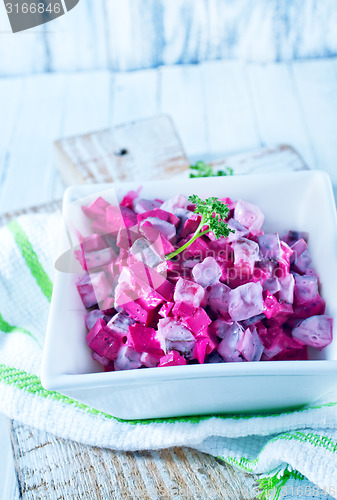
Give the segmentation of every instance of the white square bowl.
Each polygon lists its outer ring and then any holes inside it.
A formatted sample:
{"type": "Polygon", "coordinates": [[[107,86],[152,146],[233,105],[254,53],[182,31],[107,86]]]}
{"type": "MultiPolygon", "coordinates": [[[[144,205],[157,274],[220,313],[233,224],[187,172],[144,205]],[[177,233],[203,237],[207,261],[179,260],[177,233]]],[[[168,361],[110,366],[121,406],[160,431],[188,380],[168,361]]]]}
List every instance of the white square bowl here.
{"type": "MultiPolygon", "coordinates": [[[[208,414],[268,411],[298,407],[314,401],[337,386],[337,225],[335,204],[330,179],[325,173],[318,171],[255,175],[147,182],[142,183],[141,197],[166,199],[176,193],[197,194],[201,197],[214,196],[245,200],[257,204],[265,214],[264,231],[285,234],[289,229],[309,232],[309,249],[313,260],[313,264],[321,278],[321,293],[327,304],[327,314],[334,318],[334,341],[320,352],[311,351],[309,361],[281,361],[213,364],[155,368],[117,372],[102,372],[99,364],[92,360],[91,352],[86,343],[86,331],[84,323],[84,308],[75,286],[76,275],[56,271],[42,366],[42,384],[46,389],[55,390],[97,409],[123,419],[139,419],[208,414]]],[[[68,188],[64,201],[64,213],[71,202],[87,196],[100,194],[110,199],[112,186],[119,200],[129,189],[138,189],[140,182],[117,184],[85,185],[68,188]]],[[[65,233],[61,239],[61,253],[69,248],[69,241],[65,233]]],[[[84,223],[78,219],[74,225],[84,223]]]]}

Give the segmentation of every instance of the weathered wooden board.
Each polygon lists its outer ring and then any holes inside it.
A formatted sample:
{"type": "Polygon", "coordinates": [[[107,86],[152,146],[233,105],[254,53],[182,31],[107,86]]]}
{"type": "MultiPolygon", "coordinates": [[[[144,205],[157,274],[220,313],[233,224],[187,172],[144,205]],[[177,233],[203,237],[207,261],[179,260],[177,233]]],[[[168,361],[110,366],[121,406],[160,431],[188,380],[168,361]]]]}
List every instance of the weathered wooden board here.
{"type": "Polygon", "coordinates": [[[54,500],[62,498],[66,499],[101,500],[155,500],[159,499],[204,500],[242,500],[255,499],[258,490],[255,477],[238,471],[220,460],[188,448],[176,448],[157,451],[129,452],[116,452],[111,450],[85,446],[78,443],[64,440],[49,434],[12,421],[11,426],[11,435],[22,500],[54,500]]]}
{"type": "Polygon", "coordinates": [[[237,59],[256,62],[287,61],[297,58],[325,57],[337,54],[336,4],[334,0],[247,0],[101,0],[80,0],[75,9],[44,26],[21,33],[12,35],[4,7],[0,11],[0,26],[2,43],[0,47],[0,75],[19,75],[44,71],[75,71],[107,69],[115,71],[122,71],[156,67],[163,64],[195,63],[215,59],[237,59]]]}
{"type": "Polygon", "coordinates": [[[67,184],[137,180],[164,179],[180,173],[188,168],[189,163],[172,122],[168,116],[159,116],[154,118],[121,125],[106,130],[90,133],[80,136],[62,139],[56,142],[55,147],[57,165],[63,180],[67,184]]]}

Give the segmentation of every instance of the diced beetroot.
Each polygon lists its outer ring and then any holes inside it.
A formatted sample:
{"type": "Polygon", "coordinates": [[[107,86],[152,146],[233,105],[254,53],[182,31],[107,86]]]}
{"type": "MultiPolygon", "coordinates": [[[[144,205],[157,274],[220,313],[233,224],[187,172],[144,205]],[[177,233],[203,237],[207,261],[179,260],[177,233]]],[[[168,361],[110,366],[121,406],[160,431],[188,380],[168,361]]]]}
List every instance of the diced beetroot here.
{"type": "Polygon", "coordinates": [[[292,244],[301,239],[302,239],[306,242],[308,242],[308,240],[309,236],[307,232],[292,231],[292,230],[288,232],[286,236],[281,239],[287,243],[287,244],[291,246],[292,244]]]}
{"type": "MultiPolygon", "coordinates": [[[[281,288],[279,280],[275,277],[271,277],[262,282],[264,283],[262,284],[264,292],[265,291],[269,291],[272,294],[274,294],[278,292],[281,288]]],[[[287,276],[291,276],[293,275],[289,275],[287,276]]]]}
{"type": "Polygon", "coordinates": [[[212,323],[211,319],[209,317],[206,312],[203,308],[198,308],[195,313],[191,316],[183,320],[183,323],[191,330],[194,335],[196,335],[206,328],[206,327],[212,323]]]}
{"type": "Polygon", "coordinates": [[[201,216],[197,214],[193,214],[188,218],[187,218],[183,225],[181,230],[180,235],[181,238],[185,238],[196,231],[201,221],[201,216]]]}
{"type": "Polygon", "coordinates": [[[208,329],[211,333],[217,337],[222,339],[226,335],[228,330],[232,327],[234,323],[231,321],[227,321],[221,318],[217,318],[216,320],[212,322],[208,329]]]}
{"type": "Polygon", "coordinates": [[[306,241],[302,238],[289,245],[292,250],[293,250],[293,254],[291,255],[290,262],[293,263],[295,259],[299,256],[306,250],[307,250],[307,245],[306,241]]]}
{"type": "Polygon", "coordinates": [[[113,250],[110,248],[106,248],[88,253],[85,253],[85,260],[87,268],[89,271],[106,265],[115,260],[117,257],[113,250]]]}
{"type": "MultiPolygon", "coordinates": [[[[200,258],[206,256],[210,249],[209,244],[209,239],[208,242],[203,238],[205,237],[199,237],[186,249],[184,250],[182,254],[185,261],[196,257],[200,258]]],[[[191,239],[192,235],[189,235],[187,239],[183,240],[182,239],[179,245],[179,246],[183,246],[185,243],[191,239]]]]}
{"type": "Polygon", "coordinates": [[[152,210],[155,208],[160,206],[161,204],[162,203],[157,200],[138,199],[134,205],[134,210],[137,214],[152,210]]]}
{"type": "Polygon", "coordinates": [[[218,352],[225,361],[230,362],[236,361],[237,362],[243,361],[243,358],[241,354],[237,349],[237,346],[244,333],[243,328],[238,323],[234,323],[227,331],[223,339],[218,346],[217,349],[218,352]]]}
{"type": "Polygon", "coordinates": [[[318,295],[318,280],[316,277],[306,276],[300,276],[296,275],[295,278],[295,287],[294,292],[296,301],[302,303],[306,303],[314,301],[318,295]]]}
{"type": "Polygon", "coordinates": [[[130,209],[133,209],[134,202],[139,196],[140,189],[136,190],[138,191],[131,190],[124,196],[120,204],[122,206],[126,207],[130,209]]]}
{"type": "Polygon", "coordinates": [[[92,358],[96,361],[97,361],[104,367],[105,371],[112,371],[114,370],[114,366],[113,361],[108,359],[108,358],[100,356],[95,352],[92,352],[92,358]]]}
{"type": "Polygon", "coordinates": [[[141,367],[142,363],[141,362],[141,354],[136,352],[131,346],[126,345],[122,347],[116,360],[114,363],[114,367],[116,371],[133,369],[137,369],[141,367]]]}
{"type": "MultiPolygon", "coordinates": [[[[191,303],[179,301],[176,301],[172,309],[172,312],[173,316],[180,318],[185,318],[189,317],[195,313],[196,309],[196,307],[191,303]]],[[[182,278],[177,278],[180,279],[182,278]]]]}
{"type": "Polygon", "coordinates": [[[106,245],[104,241],[101,236],[100,236],[96,233],[95,233],[83,239],[82,243],[83,247],[83,248],[86,253],[104,249],[105,247],[106,249],[106,245]]]}
{"type": "Polygon", "coordinates": [[[140,233],[146,237],[151,243],[153,248],[158,254],[163,256],[174,251],[176,249],[169,240],[155,227],[147,220],[145,220],[140,227],[140,233]]]}
{"type": "Polygon", "coordinates": [[[196,343],[194,348],[192,357],[198,360],[200,364],[203,364],[206,356],[207,356],[217,348],[218,343],[214,337],[213,339],[212,333],[206,328],[196,336],[196,343]]]}
{"type": "Polygon", "coordinates": [[[147,353],[148,352],[143,352],[140,359],[142,366],[146,366],[144,367],[150,368],[158,366],[158,365],[160,361],[160,356],[155,355],[147,353]]]}
{"type": "Polygon", "coordinates": [[[279,299],[291,304],[293,303],[294,299],[294,290],[295,282],[294,278],[292,274],[289,274],[280,279],[279,277],[278,282],[280,287],[279,292],[279,299]]]}
{"type": "Polygon", "coordinates": [[[256,327],[252,327],[246,329],[243,335],[239,340],[236,348],[242,355],[246,361],[256,362],[260,360],[264,349],[264,347],[258,335],[256,327]]]}
{"type": "Polygon", "coordinates": [[[162,257],[156,252],[151,243],[144,238],[138,238],[132,246],[130,250],[130,254],[134,256],[136,260],[140,261],[152,268],[156,267],[158,265],[162,262],[162,257]]]}
{"type": "Polygon", "coordinates": [[[240,239],[232,243],[232,247],[234,252],[234,266],[241,269],[248,269],[251,274],[254,268],[255,262],[259,260],[259,245],[253,241],[245,238],[240,239]]]}
{"type": "Polygon", "coordinates": [[[81,265],[81,266],[84,271],[88,271],[88,270],[85,257],[85,253],[84,248],[82,242],[79,247],[79,249],[74,250],[74,255],[77,260],[81,265]]]}
{"type": "MultiPolygon", "coordinates": [[[[159,232],[161,234],[170,241],[174,241],[176,237],[176,229],[174,225],[167,221],[161,219],[157,217],[149,217],[144,221],[150,222],[159,232]]],[[[140,229],[144,223],[143,221],[140,225],[140,229]]]]}
{"type": "Polygon", "coordinates": [[[300,273],[301,274],[305,274],[308,270],[310,267],[312,263],[312,259],[311,258],[308,250],[304,250],[300,255],[296,257],[293,264],[292,265],[292,269],[296,272],[300,273]]]}
{"type": "Polygon", "coordinates": [[[260,248],[260,252],[263,259],[272,260],[279,260],[281,257],[281,249],[279,237],[277,233],[272,233],[270,234],[265,234],[258,237],[258,243],[260,248]]]}
{"type": "Polygon", "coordinates": [[[235,204],[234,214],[234,218],[250,231],[250,233],[254,234],[260,230],[264,221],[264,216],[260,208],[253,204],[240,200],[235,204]]]}
{"type": "Polygon", "coordinates": [[[129,328],[135,321],[130,317],[123,313],[118,312],[120,313],[115,314],[108,323],[107,325],[111,330],[116,332],[117,333],[118,333],[124,337],[128,334],[129,328]]]}
{"type": "Polygon", "coordinates": [[[135,323],[129,327],[129,337],[131,341],[131,344],[135,350],[135,351],[140,353],[145,352],[155,355],[162,356],[165,354],[161,344],[158,332],[157,333],[155,329],[135,323]]]}
{"type": "Polygon", "coordinates": [[[333,321],[330,317],[323,315],[319,315],[317,316],[312,316],[308,318],[303,320],[297,327],[292,330],[292,336],[304,344],[315,348],[321,350],[325,347],[332,342],[333,321]]]}
{"type": "Polygon", "coordinates": [[[210,285],[207,289],[207,303],[211,310],[216,313],[222,315],[220,316],[226,317],[228,313],[228,307],[229,293],[231,290],[228,286],[222,283],[217,283],[210,285]]]}
{"type": "Polygon", "coordinates": [[[231,211],[235,209],[236,201],[235,201],[228,197],[223,197],[218,199],[228,206],[229,210],[231,211]]]}
{"type": "Polygon", "coordinates": [[[195,265],[192,270],[192,274],[195,281],[197,283],[204,287],[211,285],[219,280],[222,274],[221,268],[213,257],[207,257],[200,263],[195,265]]]}
{"type": "Polygon", "coordinates": [[[280,310],[280,305],[275,297],[269,292],[263,294],[264,296],[264,307],[263,311],[264,315],[268,318],[270,318],[274,316],[277,316],[280,310]]]}
{"type": "Polygon", "coordinates": [[[160,208],[169,212],[174,213],[174,211],[178,208],[183,208],[183,209],[187,208],[188,201],[187,200],[186,196],[179,194],[170,198],[163,203],[160,208]]]}
{"type": "Polygon", "coordinates": [[[98,197],[98,198],[87,206],[82,206],[82,209],[86,216],[90,218],[91,219],[95,219],[99,217],[105,217],[105,213],[107,208],[111,205],[105,200],[101,197],[98,197]]]}
{"type": "Polygon", "coordinates": [[[174,305],[174,302],[165,302],[161,307],[159,311],[159,315],[163,317],[169,317],[171,314],[172,309],[174,305]]]}
{"type": "Polygon", "coordinates": [[[81,297],[83,303],[86,308],[90,308],[105,299],[109,294],[110,290],[110,286],[105,276],[104,272],[99,272],[85,275],[81,277],[76,286],[81,297]]]}
{"type": "Polygon", "coordinates": [[[279,260],[278,259],[279,267],[279,273],[280,273],[278,277],[285,277],[288,273],[289,275],[290,267],[290,259],[293,252],[292,250],[285,242],[281,241],[280,243],[281,249],[281,256],[279,260]]]}
{"type": "Polygon", "coordinates": [[[273,320],[280,325],[281,325],[288,321],[294,314],[293,305],[283,301],[279,301],[281,302],[278,302],[278,309],[277,314],[273,316],[273,320]]]}
{"type": "Polygon", "coordinates": [[[96,322],[94,326],[89,332],[86,337],[88,346],[100,356],[105,357],[111,360],[115,360],[117,357],[122,346],[122,339],[120,335],[110,329],[100,317],[96,322]]]}
{"type": "Polygon", "coordinates": [[[191,331],[185,327],[182,323],[172,318],[168,317],[159,320],[158,325],[158,331],[161,336],[165,341],[166,351],[176,350],[187,358],[191,356],[195,343],[195,339],[191,331]]]}
{"type": "Polygon", "coordinates": [[[155,309],[164,302],[164,301],[163,297],[160,297],[156,292],[152,290],[148,290],[146,293],[144,289],[144,291],[142,295],[137,299],[137,303],[145,310],[149,312],[154,310],[155,309]]]}
{"type": "Polygon", "coordinates": [[[244,237],[248,236],[249,232],[249,230],[234,218],[230,218],[228,222],[228,228],[234,231],[234,234],[233,232],[229,233],[228,237],[226,238],[227,242],[232,242],[244,237]]]}
{"type": "Polygon", "coordinates": [[[130,249],[130,248],[137,239],[141,236],[137,228],[136,227],[126,228],[123,227],[118,231],[116,244],[119,248],[130,249]]]}
{"type": "Polygon", "coordinates": [[[90,330],[92,329],[96,322],[99,318],[103,319],[106,323],[110,320],[112,316],[108,314],[106,310],[94,309],[87,313],[85,317],[85,324],[87,329],[90,330]]]}
{"type": "Polygon", "coordinates": [[[186,365],[187,363],[186,359],[182,356],[176,351],[172,350],[174,351],[171,351],[160,359],[159,367],[174,366],[182,365],[186,365]]]}
{"type": "Polygon", "coordinates": [[[228,310],[229,314],[234,321],[240,321],[262,313],[264,308],[262,293],[262,287],[260,283],[247,283],[236,288],[229,292],[229,297],[228,310]]]}
{"type": "Polygon", "coordinates": [[[205,294],[204,288],[200,285],[192,281],[186,280],[182,278],[179,278],[176,284],[173,297],[175,302],[179,303],[180,302],[191,304],[196,308],[200,307],[201,303],[204,298],[205,294]]]}
{"type": "Polygon", "coordinates": [[[109,296],[104,299],[101,305],[102,310],[110,309],[114,308],[114,297],[109,296]]]}
{"type": "Polygon", "coordinates": [[[139,279],[149,285],[152,289],[157,291],[166,301],[171,301],[173,297],[173,293],[174,289],[173,286],[165,277],[158,273],[153,269],[147,266],[141,262],[137,262],[130,267],[131,272],[139,279]]]}
{"type": "Polygon", "coordinates": [[[129,302],[120,305],[126,313],[132,318],[136,321],[144,325],[149,325],[153,318],[153,310],[145,310],[139,302],[139,299],[135,300],[132,300],[129,302]]]}
{"type": "Polygon", "coordinates": [[[288,335],[280,328],[277,335],[274,337],[272,342],[269,347],[265,347],[263,354],[263,360],[280,359],[287,359],[287,356],[295,356],[300,353],[304,345],[297,340],[292,338],[288,335]]]}

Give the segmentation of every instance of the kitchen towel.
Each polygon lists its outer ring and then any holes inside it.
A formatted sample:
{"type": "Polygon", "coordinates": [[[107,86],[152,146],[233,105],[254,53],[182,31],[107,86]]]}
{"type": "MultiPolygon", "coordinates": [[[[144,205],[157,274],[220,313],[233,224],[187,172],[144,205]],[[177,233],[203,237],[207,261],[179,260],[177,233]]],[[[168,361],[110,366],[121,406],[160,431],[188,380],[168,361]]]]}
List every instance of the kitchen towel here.
{"type": "Polygon", "coordinates": [[[53,273],[60,221],[60,213],[23,215],[0,229],[0,412],[29,425],[81,443],[119,450],[130,450],[157,449],[175,446],[188,446],[213,455],[248,472],[259,474],[262,491],[260,498],[322,498],[337,497],[337,394],[331,394],[315,404],[300,410],[273,414],[243,416],[235,415],[160,419],[141,421],[123,421],[70,399],[58,393],[44,390],[39,379],[43,344],[52,290],[53,273]]]}

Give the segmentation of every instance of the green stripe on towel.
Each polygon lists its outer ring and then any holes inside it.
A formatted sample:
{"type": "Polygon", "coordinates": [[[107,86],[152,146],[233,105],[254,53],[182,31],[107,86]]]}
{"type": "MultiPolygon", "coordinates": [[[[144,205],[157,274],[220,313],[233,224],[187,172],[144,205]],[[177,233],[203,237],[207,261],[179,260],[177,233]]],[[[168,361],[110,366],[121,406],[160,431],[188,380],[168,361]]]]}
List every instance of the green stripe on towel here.
{"type": "Polygon", "coordinates": [[[10,232],[12,233],[16,243],[31,273],[35,279],[42,292],[49,302],[51,300],[52,290],[52,283],[49,278],[47,274],[40,263],[37,255],[34,250],[32,245],[29,240],[26,234],[20,225],[17,220],[13,220],[7,226],[10,232]]]}
{"type": "Polygon", "coordinates": [[[27,330],[26,329],[10,325],[10,324],[5,321],[1,314],[0,315],[0,332],[2,332],[6,334],[15,333],[22,333],[27,335],[34,339],[38,344],[41,349],[42,347],[39,341],[32,333],[27,330]]]}

